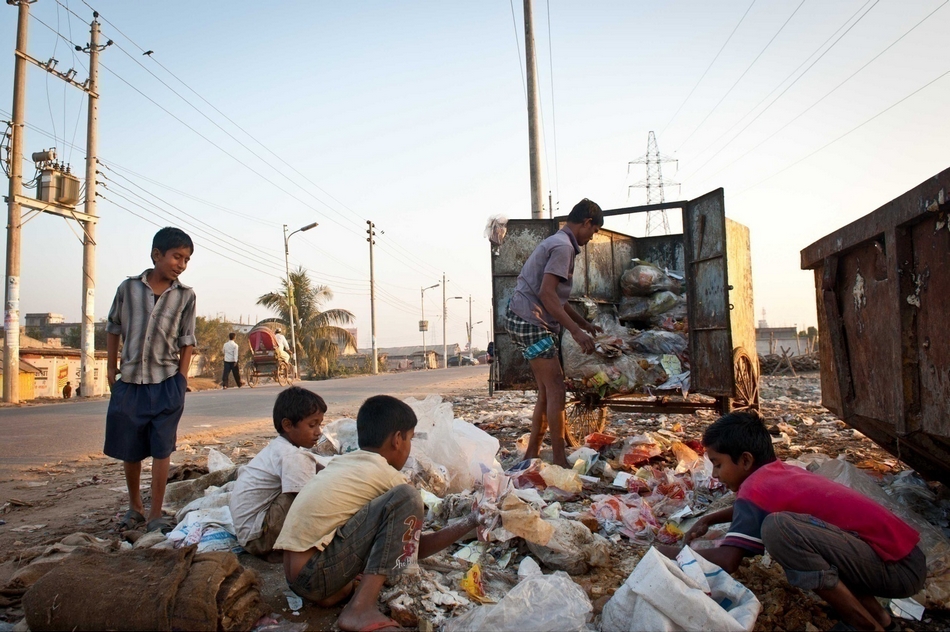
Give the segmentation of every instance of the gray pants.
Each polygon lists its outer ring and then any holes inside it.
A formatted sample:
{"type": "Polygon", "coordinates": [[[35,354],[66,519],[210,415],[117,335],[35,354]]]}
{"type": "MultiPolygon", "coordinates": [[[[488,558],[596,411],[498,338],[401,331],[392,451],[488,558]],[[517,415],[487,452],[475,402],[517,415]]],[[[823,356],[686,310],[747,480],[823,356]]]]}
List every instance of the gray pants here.
{"type": "Polygon", "coordinates": [[[323,551],[317,551],[303,567],[290,588],[298,595],[312,601],[322,600],[337,593],[361,573],[391,576],[400,572],[417,561],[419,539],[423,522],[424,508],[420,493],[410,485],[403,484],[376,498],[365,506],[338,529],[333,539],[323,551]]]}
{"type": "Polygon", "coordinates": [[[869,545],[858,537],[809,515],[784,512],[769,514],[762,523],[761,535],[767,552],[784,568],[789,583],[804,590],[833,589],[841,580],[854,594],[890,598],[910,597],[922,589],[926,575],[926,559],[919,547],[915,547],[905,558],[891,563],[882,560],[869,545]]]}

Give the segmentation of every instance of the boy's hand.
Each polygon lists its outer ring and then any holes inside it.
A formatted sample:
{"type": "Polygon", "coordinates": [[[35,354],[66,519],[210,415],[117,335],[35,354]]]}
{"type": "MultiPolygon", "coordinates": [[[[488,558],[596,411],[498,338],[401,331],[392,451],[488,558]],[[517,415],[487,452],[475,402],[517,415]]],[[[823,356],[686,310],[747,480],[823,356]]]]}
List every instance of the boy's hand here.
{"type": "Polygon", "coordinates": [[[665,545],[659,544],[655,544],[654,547],[661,553],[670,559],[675,560],[680,552],[681,548],[676,546],[665,545]]]}
{"type": "Polygon", "coordinates": [[[115,367],[112,367],[107,370],[107,381],[110,388],[113,386],[116,380],[117,371],[115,367]]]}
{"type": "Polygon", "coordinates": [[[572,331],[571,334],[575,341],[580,346],[583,353],[588,354],[588,355],[594,352],[595,348],[595,344],[593,338],[585,331],[579,327],[578,327],[576,331],[572,331]]]}
{"type": "Polygon", "coordinates": [[[599,333],[603,333],[603,329],[599,326],[594,324],[591,322],[587,322],[585,327],[583,327],[591,336],[595,336],[599,333]]]}
{"type": "Polygon", "coordinates": [[[705,517],[702,517],[690,528],[684,536],[684,542],[688,544],[695,539],[701,537],[707,533],[710,526],[705,517]]]}

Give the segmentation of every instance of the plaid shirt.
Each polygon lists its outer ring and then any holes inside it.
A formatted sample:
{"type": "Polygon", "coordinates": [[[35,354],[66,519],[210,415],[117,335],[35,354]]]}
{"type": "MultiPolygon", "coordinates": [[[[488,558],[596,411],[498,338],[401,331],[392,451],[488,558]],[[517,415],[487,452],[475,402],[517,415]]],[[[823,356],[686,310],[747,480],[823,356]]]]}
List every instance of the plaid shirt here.
{"type": "Polygon", "coordinates": [[[157,299],[147,280],[149,269],[140,275],[130,277],[120,284],[108,316],[107,333],[122,336],[123,345],[120,364],[121,380],[127,383],[142,384],[158,384],[179,372],[180,347],[196,345],[195,333],[196,299],[193,289],[174,280],[169,288],[157,299]]]}

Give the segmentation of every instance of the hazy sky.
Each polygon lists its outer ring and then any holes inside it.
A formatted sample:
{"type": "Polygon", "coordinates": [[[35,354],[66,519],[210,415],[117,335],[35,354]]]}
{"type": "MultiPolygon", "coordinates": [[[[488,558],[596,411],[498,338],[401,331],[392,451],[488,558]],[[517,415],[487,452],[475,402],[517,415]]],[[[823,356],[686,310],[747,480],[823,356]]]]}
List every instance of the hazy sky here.
{"type": "MultiPolygon", "coordinates": [[[[99,204],[97,317],[105,317],[119,281],[146,268],[154,223],[179,225],[193,235],[197,248],[183,281],[195,287],[201,315],[264,318],[256,297],[276,288],[283,271],[282,224],[295,228],[317,220],[321,226],[291,239],[291,260],[335,291],[331,305],[356,314],[360,346],[369,346],[369,261],[365,219],[377,223],[378,345],[419,344],[420,289],[448,277],[448,296],[473,296],[476,346],[485,347],[490,303],[490,249],[482,234],[488,216],[530,217],[522,4],[495,0],[476,2],[164,2],[89,0],[103,17],[103,38],[116,42],[101,55],[100,152],[107,187],[99,204]]],[[[656,131],[661,152],[680,161],[664,165],[664,175],[683,186],[666,189],[667,200],[686,199],[723,186],[727,215],[751,228],[756,317],[765,308],[770,325],[815,324],[813,277],[799,269],[799,251],[818,238],[860,217],[948,166],[946,105],[950,92],[950,50],[945,41],[950,19],[946,0],[765,0],[591,3],[535,0],[535,24],[545,135],[545,181],[561,214],[585,196],[608,208],[644,203],[644,191],[626,188],[645,177],[641,167],[627,174],[627,163],[645,153],[648,131],[656,131]]],[[[81,245],[65,220],[45,214],[24,225],[20,312],[56,312],[78,321],[81,295],[81,245]]],[[[84,172],[85,96],[36,67],[29,68],[27,154],[54,145],[76,172],[84,172]]],[[[31,7],[30,54],[86,77],[87,59],[40,22],[85,45],[92,10],[80,0],[41,0],[31,7]]],[[[16,8],[0,6],[0,117],[10,119],[16,8]]],[[[441,290],[425,293],[430,343],[441,344],[441,290]]],[[[464,343],[467,301],[449,301],[448,341],[464,343]]],[[[637,233],[635,222],[620,220],[608,226],[637,233]]]]}

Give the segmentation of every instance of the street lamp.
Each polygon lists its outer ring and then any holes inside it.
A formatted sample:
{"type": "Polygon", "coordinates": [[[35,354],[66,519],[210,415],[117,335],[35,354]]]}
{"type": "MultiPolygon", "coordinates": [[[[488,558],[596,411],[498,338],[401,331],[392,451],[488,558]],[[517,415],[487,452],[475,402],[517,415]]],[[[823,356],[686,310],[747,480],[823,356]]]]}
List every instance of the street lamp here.
{"type": "Polygon", "coordinates": [[[299,375],[298,355],[295,336],[295,310],[293,286],[291,282],[289,271],[289,239],[294,233],[307,231],[318,226],[318,222],[313,222],[294,231],[289,234],[287,224],[283,225],[285,252],[285,268],[288,291],[289,309],[291,336],[291,342],[293,350],[293,355],[295,378],[299,379],[299,375]]]}
{"type": "Polygon", "coordinates": [[[447,310],[447,301],[456,299],[460,300],[464,300],[464,297],[460,296],[443,298],[443,360],[444,364],[443,368],[447,368],[447,351],[446,332],[447,310]]]}
{"type": "Polygon", "coordinates": [[[419,324],[419,328],[422,333],[423,349],[423,354],[424,368],[428,370],[429,366],[426,346],[425,333],[428,328],[428,323],[425,319],[424,312],[424,292],[429,289],[440,287],[439,282],[426,288],[421,288],[422,315],[419,324]]]}

